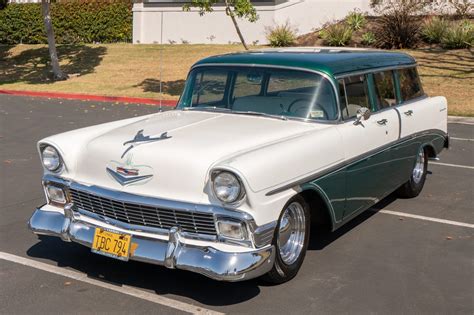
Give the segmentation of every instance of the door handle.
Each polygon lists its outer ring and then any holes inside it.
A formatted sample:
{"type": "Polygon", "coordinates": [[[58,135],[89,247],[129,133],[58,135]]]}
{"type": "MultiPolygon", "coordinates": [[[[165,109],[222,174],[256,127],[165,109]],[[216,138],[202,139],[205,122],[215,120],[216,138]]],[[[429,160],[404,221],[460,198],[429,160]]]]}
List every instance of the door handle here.
{"type": "Polygon", "coordinates": [[[403,113],[407,116],[412,116],[413,112],[412,110],[409,110],[403,113]]]}
{"type": "Polygon", "coordinates": [[[383,119],[376,122],[380,125],[386,125],[388,121],[387,119],[383,119]]]}

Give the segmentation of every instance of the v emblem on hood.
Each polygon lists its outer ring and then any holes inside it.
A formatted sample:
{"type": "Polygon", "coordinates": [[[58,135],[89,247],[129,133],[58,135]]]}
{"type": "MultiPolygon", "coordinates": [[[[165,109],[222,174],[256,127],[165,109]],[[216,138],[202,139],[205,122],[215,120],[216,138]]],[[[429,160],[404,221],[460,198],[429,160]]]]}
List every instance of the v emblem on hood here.
{"type": "Polygon", "coordinates": [[[123,186],[147,179],[152,177],[154,175],[150,175],[134,176],[130,177],[124,176],[113,170],[109,168],[106,168],[107,172],[118,182],[123,186]]]}
{"type": "Polygon", "coordinates": [[[154,142],[164,140],[171,138],[171,137],[170,135],[169,137],[167,132],[162,133],[159,137],[155,137],[153,138],[149,136],[145,136],[143,133],[144,129],[140,130],[139,130],[133,139],[125,142],[123,144],[124,146],[130,144],[130,145],[124,152],[121,157],[122,158],[132,149],[136,146],[140,144],[154,142]]]}
{"type": "Polygon", "coordinates": [[[142,165],[134,165],[131,161],[132,157],[128,156],[126,163],[122,163],[117,161],[110,161],[106,168],[107,173],[114,179],[123,186],[129,185],[140,182],[142,185],[153,177],[153,171],[150,166],[142,165]]]}

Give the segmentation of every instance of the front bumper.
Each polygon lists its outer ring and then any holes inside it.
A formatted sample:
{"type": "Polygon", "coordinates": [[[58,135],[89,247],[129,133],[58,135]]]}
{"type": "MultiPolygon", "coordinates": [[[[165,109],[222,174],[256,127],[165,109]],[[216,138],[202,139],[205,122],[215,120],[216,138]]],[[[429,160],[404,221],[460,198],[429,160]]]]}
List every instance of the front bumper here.
{"type": "MultiPolygon", "coordinates": [[[[270,245],[260,249],[241,252],[227,252],[215,249],[211,246],[201,246],[185,244],[178,228],[171,228],[167,241],[158,239],[143,237],[132,233],[132,242],[137,245],[135,250],[130,253],[130,259],[164,266],[170,268],[181,269],[199,273],[216,280],[231,281],[241,281],[261,276],[271,270],[275,257],[274,246],[270,245]]],[[[35,234],[57,236],[66,241],[71,241],[91,248],[96,227],[101,227],[90,222],[86,222],[75,216],[71,209],[63,213],[44,210],[37,208],[28,222],[29,227],[35,234]]]]}

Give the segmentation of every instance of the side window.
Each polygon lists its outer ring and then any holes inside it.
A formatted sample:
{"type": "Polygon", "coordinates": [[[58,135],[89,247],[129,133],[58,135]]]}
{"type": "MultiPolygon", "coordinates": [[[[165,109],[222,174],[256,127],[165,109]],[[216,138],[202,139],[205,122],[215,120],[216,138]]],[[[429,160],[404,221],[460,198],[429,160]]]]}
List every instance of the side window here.
{"type": "Polygon", "coordinates": [[[424,95],[420,79],[417,72],[416,68],[412,67],[414,68],[410,68],[402,69],[398,70],[400,83],[400,89],[402,101],[407,101],[424,95]]]}
{"type": "Polygon", "coordinates": [[[202,71],[195,79],[192,98],[192,106],[207,105],[211,103],[214,104],[223,101],[223,98],[227,80],[228,75],[227,71],[217,70],[202,71]]]}
{"type": "Polygon", "coordinates": [[[304,72],[293,72],[284,71],[272,73],[269,79],[267,90],[267,94],[276,95],[280,93],[294,92],[297,93],[307,93],[312,94],[315,88],[319,86],[321,80],[315,80],[313,74],[304,72]]]}
{"type": "MultiPolygon", "coordinates": [[[[368,94],[367,89],[367,80],[365,75],[359,75],[355,76],[348,77],[344,79],[345,93],[345,99],[346,103],[341,105],[341,110],[343,119],[348,119],[356,117],[358,108],[359,110],[362,106],[370,109],[368,94]]],[[[343,103],[342,98],[340,103],[343,103]]]]}
{"type": "Polygon", "coordinates": [[[263,73],[255,72],[238,72],[236,76],[235,81],[233,93],[233,97],[236,98],[248,96],[256,96],[260,94],[263,80],[263,73]]]}
{"type": "Polygon", "coordinates": [[[391,106],[396,105],[397,100],[396,99],[395,89],[393,77],[393,71],[386,71],[373,74],[376,96],[378,109],[386,108],[391,106]]]}

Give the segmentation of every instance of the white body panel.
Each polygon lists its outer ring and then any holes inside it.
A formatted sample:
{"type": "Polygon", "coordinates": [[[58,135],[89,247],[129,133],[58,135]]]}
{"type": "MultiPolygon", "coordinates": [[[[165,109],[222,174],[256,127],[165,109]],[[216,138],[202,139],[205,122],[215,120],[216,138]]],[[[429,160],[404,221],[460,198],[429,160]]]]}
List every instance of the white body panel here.
{"type": "Polygon", "coordinates": [[[445,97],[439,97],[426,98],[421,100],[409,102],[398,107],[401,119],[402,126],[401,131],[401,137],[405,137],[411,134],[425,130],[434,129],[438,129],[447,132],[447,101],[445,97]]]}

